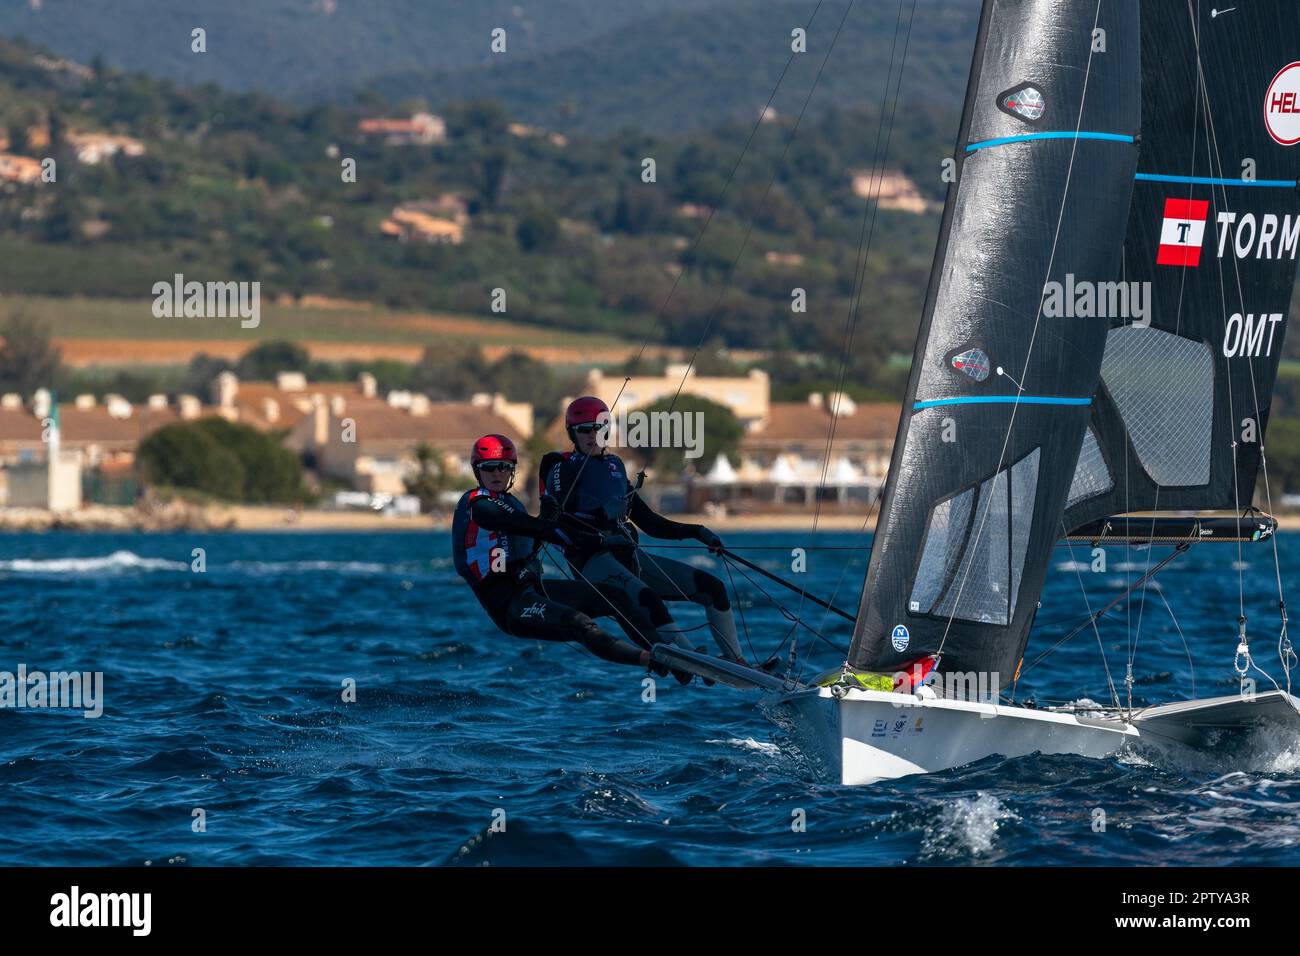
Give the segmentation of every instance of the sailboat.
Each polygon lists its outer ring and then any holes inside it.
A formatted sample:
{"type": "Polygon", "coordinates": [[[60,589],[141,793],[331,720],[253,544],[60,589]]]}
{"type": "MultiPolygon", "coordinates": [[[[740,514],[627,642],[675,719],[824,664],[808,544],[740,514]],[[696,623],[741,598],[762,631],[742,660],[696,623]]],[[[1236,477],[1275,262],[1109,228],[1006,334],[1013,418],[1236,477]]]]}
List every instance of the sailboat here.
{"type": "Polygon", "coordinates": [[[1240,694],[1134,707],[1132,661],[1111,702],[1042,707],[1012,704],[1054,548],[1062,542],[1176,547],[1130,591],[1193,544],[1274,547],[1275,519],[1254,508],[1255,485],[1265,467],[1264,436],[1300,252],[1300,26],[1289,3],[1257,0],[1222,11],[1193,0],[984,0],[959,134],[955,181],[950,185],[902,412],[847,661],[839,670],[804,683],[667,647],[655,655],[713,679],[773,694],[779,722],[849,785],[962,766],[985,757],[1053,753],[1103,757],[1138,741],[1176,747],[1224,747],[1265,723],[1300,730],[1300,701],[1290,693],[1291,649],[1278,567],[1279,622],[1248,622],[1244,610],[1225,609],[1225,621],[1198,622],[1235,633],[1240,694]],[[1250,626],[1275,635],[1285,683],[1274,682],[1250,652],[1250,626]]]}

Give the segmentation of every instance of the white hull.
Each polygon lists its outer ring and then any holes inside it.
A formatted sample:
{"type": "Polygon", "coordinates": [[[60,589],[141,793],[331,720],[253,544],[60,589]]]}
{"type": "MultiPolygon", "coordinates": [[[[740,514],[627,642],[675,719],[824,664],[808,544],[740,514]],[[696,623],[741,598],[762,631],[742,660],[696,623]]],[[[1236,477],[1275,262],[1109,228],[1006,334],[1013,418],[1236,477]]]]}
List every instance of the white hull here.
{"type": "Polygon", "coordinates": [[[1150,709],[1128,723],[1117,716],[1091,717],[1061,712],[946,699],[933,699],[853,688],[836,697],[829,688],[807,688],[782,696],[775,717],[792,733],[803,750],[849,785],[860,785],[961,766],[995,754],[1010,758],[1036,753],[1103,757],[1144,738],[1158,744],[1197,745],[1197,735],[1171,732],[1176,723],[1192,728],[1211,720],[1225,733],[1248,730],[1266,721],[1300,728],[1300,701],[1282,692],[1269,692],[1249,701],[1231,697],[1187,702],[1150,709]]]}

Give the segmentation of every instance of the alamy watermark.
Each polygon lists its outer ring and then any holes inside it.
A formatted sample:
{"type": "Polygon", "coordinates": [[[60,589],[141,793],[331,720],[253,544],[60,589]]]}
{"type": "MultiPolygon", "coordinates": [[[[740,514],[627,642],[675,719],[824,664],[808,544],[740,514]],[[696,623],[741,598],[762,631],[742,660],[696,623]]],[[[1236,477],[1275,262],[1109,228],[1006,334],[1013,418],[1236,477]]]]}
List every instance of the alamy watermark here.
{"type": "Polygon", "coordinates": [[[171,282],[159,281],[152,286],[153,297],[152,314],[158,318],[214,318],[239,317],[241,327],[247,329],[257,328],[260,323],[260,282],[214,282],[185,281],[183,274],[176,273],[171,282]]]}
{"type": "Polygon", "coordinates": [[[16,672],[0,671],[0,708],[64,709],[82,710],[85,718],[99,718],[103,712],[103,672],[56,671],[50,672],[35,670],[29,672],[26,664],[19,664],[16,672]]]}
{"type": "MultiPolygon", "coordinates": [[[[661,448],[684,449],[684,458],[691,460],[698,459],[704,455],[704,412],[652,411],[619,409],[609,420],[614,427],[597,433],[599,444],[603,447],[611,446],[627,448],[661,448]]],[[[604,421],[607,417],[602,413],[600,420],[604,421]]]]}
{"type": "Polygon", "coordinates": [[[1127,319],[1140,326],[1148,325],[1150,320],[1152,293],[1151,282],[1095,282],[1078,279],[1071,273],[1066,275],[1065,282],[1048,281],[1043,288],[1042,313],[1046,317],[1127,319]]]}

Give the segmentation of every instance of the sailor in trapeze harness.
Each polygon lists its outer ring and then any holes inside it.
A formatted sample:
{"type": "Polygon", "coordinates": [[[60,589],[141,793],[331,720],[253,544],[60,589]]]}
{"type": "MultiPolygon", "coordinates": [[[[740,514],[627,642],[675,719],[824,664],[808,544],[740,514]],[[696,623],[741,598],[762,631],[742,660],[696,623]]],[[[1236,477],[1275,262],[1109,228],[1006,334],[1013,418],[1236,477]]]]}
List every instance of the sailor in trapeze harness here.
{"type": "MultiPolygon", "coordinates": [[[[555,521],[531,517],[522,503],[509,492],[518,462],[517,449],[508,437],[493,434],[480,437],[471,448],[471,466],[479,485],[461,497],[453,520],[453,559],[457,571],[468,583],[485,611],[500,629],[511,636],[578,643],[603,660],[646,668],[667,677],[669,669],[651,660],[649,647],[661,641],[654,622],[667,611],[634,602],[625,590],[607,586],[592,587],[578,581],[544,579],[538,554],[542,540],[568,548],[599,549],[601,533],[575,529],[561,530],[555,521]],[[615,616],[626,634],[637,646],[608,634],[592,618],[615,616]]],[[[672,671],[680,682],[689,683],[692,675],[672,671]]]]}
{"type": "Polygon", "coordinates": [[[705,526],[675,522],[656,513],[639,497],[620,458],[606,450],[611,412],[603,401],[593,397],[581,397],[570,403],[565,413],[565,427],[574,447],[571,452],[552,452],[543,457],[539,473],[543,513],[559,512],[560,528],[603,532],[603,536],[564,546],[564,555],[579,578],[594,586],[614,587],[630,595],[637,604],[648,609],[658,633],[664,639],[695,650],[682,628],[663,609],[664,601],[688,601],[704,606],[710,629],[725,658],[745,664],[726,588],[716,576],[681,562],[643,553],[638,546],[638,529],[651,537],[673,540],[696,539],[717,555],[723,552],[722,540],[705,526]]]}

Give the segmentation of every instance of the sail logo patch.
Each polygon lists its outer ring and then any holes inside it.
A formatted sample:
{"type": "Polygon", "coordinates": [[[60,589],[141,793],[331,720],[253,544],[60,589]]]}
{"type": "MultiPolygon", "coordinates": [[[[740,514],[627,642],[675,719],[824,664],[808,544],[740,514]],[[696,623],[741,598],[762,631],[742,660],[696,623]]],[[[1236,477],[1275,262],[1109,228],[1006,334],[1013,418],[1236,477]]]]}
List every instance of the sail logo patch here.
{"type": "Polygon", "coordinates": [[[1300,62],[1292,62],[1277,73],[1266,92],[1264,110],[1267,129],[1273,140],[1283,146],[1293,146],[1300,142],[1300,62]]]}
{"type": "Polygon", "coordinates": [[[910,633],[908,629],[905,625],[900,624],[895,626],[891,634],[891,642],[893,649],[897,652],[901,652],[907,649],[910,642],[910,633]]]}
{"type": "Polygon", "coordinates": [[[1166,198],[1157,261],[1158,265],[1189,267],[1199,267],[1208,213],[1208,201],[1166,198]]]}
{"type": "Polygon", "coordinates": [[[1024,84],[1000,94],[998,98],[998,108],[1007,113],[1032,122],[1036,122],[1041,119],[1045,111],[1045,100],[1042,93],[1032,85],[1024,84]]]}
{"type": "Polygon", "coordinates": [[[973,348],[954,356],[951,360],[952,367],[962,372],[977,382],[983,382],[988,378],[990,367],[988,355],[978,348],[973,348]]]}

